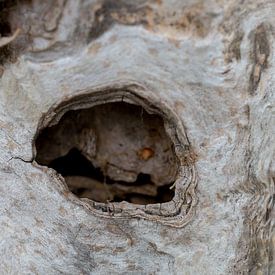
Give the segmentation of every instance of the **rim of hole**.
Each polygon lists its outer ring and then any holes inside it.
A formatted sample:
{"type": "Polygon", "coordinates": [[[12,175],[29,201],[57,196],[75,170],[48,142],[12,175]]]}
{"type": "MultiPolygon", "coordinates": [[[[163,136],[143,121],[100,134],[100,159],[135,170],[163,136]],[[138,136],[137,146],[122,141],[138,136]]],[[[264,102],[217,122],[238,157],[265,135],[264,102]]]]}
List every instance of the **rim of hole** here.
{"type": "MultiPolygon", "coordinates": [[[[82,206],[94,215],[99,217],[124,219],[135,218],[148,220],[169,226],[176,227],[183,227],[191,220],[194,214],[194,209],[197,202],[196,192],[195,191],[197,183],[196,169],[191,157],[191,147],[181,121],[173,110],[166,105],[161,101],[149,96],[148,90],[146,90],[137,84],[120,87],[107,87],[83,92],[70,98],[56,103],[47,112],[43,114],[39,121],[36,133],[32,141],[33,155],[33,161],[36,157],[36,150],[35,143],[37,138],[43,129],[57,124],[66,112],[73,110],[78,110],[90,108],[107,103],[116,102],[124,102],[143,107],[149,114],[155,114],[160,116],[164,122],[164,127],[167,135],[171,140],[174,146],[175,154],[179,162],[179,170],[174,184],[175,190],[175,195],[170,202],[142,205],[138,205],[126,202],[127,201],[108,203],[97,202],[84,198],[79,198],[72,194],[67,198],[73,202],[82,206]]],[[[55,177],[60,180],[65,192],[67,185],[63,177],[55,177]]],[[[50,173],[48,166],[41,166],[36,163],[36,166],[45,169],[50,173]]]]}

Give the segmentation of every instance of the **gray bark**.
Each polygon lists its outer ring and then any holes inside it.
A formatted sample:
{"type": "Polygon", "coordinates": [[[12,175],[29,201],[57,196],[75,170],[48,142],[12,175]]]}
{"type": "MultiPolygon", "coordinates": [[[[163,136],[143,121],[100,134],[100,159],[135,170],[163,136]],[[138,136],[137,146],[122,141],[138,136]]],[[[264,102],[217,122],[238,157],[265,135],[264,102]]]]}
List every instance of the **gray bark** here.
{"type": "MultiPolygon", "coordinates": [[[[274,161],[274,146],[275,28],[275,4],[273,0],[218,0],[197,1],[163,0],[147,1],[84,0],[34,1],[1,1],[0,20],[0,61],[1,65],[0,98],[0,274],[275,274],[274,191],[275,166],[274,161]],[[143,205],[129,202],[96,202],[75,196],[68,188],[66,180],[54,170],[38,163],[36,143],[37,138],[44,128],[56,125],[67,111],[88,108],[109,102],[121,101],[141,106],[148,112],[163,117],[165,130],[174,147],[173,156],[179,165],[175,187],[175,196],[170,202],[143,205]]],[[[155,164],[145,169],[160,179],[166,166],[157,159],[155,164]]],[[[92,135],[85,135],[84,142],[94,140],[92,135]]],[[[149,151],[148,159],[156,156],[149,151]]],[[[69,143],[74,139],[68,135],[69,143]]]]}

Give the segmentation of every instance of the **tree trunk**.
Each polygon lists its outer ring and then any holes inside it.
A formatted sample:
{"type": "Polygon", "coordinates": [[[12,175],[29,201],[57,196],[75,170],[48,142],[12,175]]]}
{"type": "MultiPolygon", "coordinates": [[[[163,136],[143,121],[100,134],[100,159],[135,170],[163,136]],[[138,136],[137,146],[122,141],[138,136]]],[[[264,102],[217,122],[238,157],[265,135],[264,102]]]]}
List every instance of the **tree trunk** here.
{"type": "Polygon", "coordinates": [[[1,1],[0,6],[0,233],[0,274],[275,274],[274,191],[275,166],[274,157],[275,17],[275,4],[273,0],[186,0],[90,0],[1,1]]]}

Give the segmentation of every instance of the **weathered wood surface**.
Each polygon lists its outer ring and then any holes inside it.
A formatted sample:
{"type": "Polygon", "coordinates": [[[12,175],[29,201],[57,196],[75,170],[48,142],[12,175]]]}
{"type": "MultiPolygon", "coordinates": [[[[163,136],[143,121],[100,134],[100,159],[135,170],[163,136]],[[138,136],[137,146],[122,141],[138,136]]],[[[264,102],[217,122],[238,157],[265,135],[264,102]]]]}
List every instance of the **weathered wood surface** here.
{"type": "Polygon", "coordinates": [[[275,4],[273,0],[232,0],[182,1],[178,0],[132,1],[87,1],[60,0],[56,1],[23,1],[17,4],[10,1],[8,9],[1,10],[1,35],[6,38],[0,41],[0,58],[1,66],[0,95],[0,274],[213,274],[275,274],[274,251],[275,240],[274,225],[274,156],[275,18],[275,4]],[[55,111],[62,111],[61,104],[66,101],[68,109],[83,107],[83,100],[75,104],[75,98],[87,100],[82,95],[96,95],[99,102],[102,94],[103,100],[120,100],[123,95],[129,101],[132,94],[157,106],[170,114],[177,126],[184,134],[193,156],[190,162],[196,174],[196,182],[189,194],[192,215],[186,216],[180,228],[136,215],[122,218],[102,216],[69,192],[63,179],[52,170],[36,164],[34,142],[39,129],[46,126],[55,115],[55,111]],[[10,44],[5,45],[18,28],[20,32],[10,44]]]}

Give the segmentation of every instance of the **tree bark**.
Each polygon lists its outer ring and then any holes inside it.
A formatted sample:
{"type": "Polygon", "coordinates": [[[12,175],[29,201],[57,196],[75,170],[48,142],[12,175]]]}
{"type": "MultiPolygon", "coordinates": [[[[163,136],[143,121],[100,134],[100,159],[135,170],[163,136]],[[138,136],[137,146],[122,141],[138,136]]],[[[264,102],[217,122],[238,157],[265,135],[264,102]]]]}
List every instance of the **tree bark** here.
{"type": "MultiPolygon", "coordinates": [[[[76,1],[70,0],[0,1],[0,237],[0,271],[4,274],[275,274],[274,191],[275,168],[274,161],[275,144],[274,140],[275,34],[275,4],[273,0],[209,0],[205,1],[155,0],[90,0],[76,1]],[[91,144],[91,140],[96,140],[94,132],[82,131],[82,120],[69,121],[63,132],[79,125],[82,134],[57,134],[49,143],[49,148],[60,137],[60,142],[55,152],[67,152],[67,147],[79,146],[88,159],[95,162],[111,180],[135,182],[138,173],[150,173],[154,188],[131,187],[131,192],[139,193],[139,198],[120,202],[108,201],[101,183],[91,183],[90,193],[96,188],[106,202],[99,202],[78,196],[70,191],[70,180],[38,160],[39,152],[37,142],[44,129],[57,127],[69,111],[91,108],[111,103],[136,104],[147,113],[144,117],[154,114],[163,120],[165,131],[169,140],[165,143],[164,133],[159,139],[149,136],[149,128],[139,133],[139,122],[134,122],[129,114],[121,126],[115,118],[120,116],[106,111],[99,119],[99,131],[106,133],[106,145],[111,144],[125,132],[142,134],[153,145],[149,148],[146,144],[128,159],[139,138],[122,139],[128,158],[113,158],[118,168],[106,171],[102,167],[102,160],[90,153],[97,145],[91,144]],[[140,196],[156,194],[158,188],[163,185],[160,179],[173,177],[176,168],[177,174],[172,189],[175,195],[170,201],[150,203],[140,196]],[[163,146],[172,143],[172,156],[159,153],[163,141],[163,146]],[[130,173],[129,165],[134,158],[137,164],[130,173]],[[172,166],[162,160],[167,156],[172,160],[172,166]],[[169,177],[163,172],[170,170],[169,177]]],[[[112,190],[118,194],[131,193],[125,184],[115,182],[112,190]]],[[[113,157],[119,148],[115,146],[103,150],[113,157]]]]}

